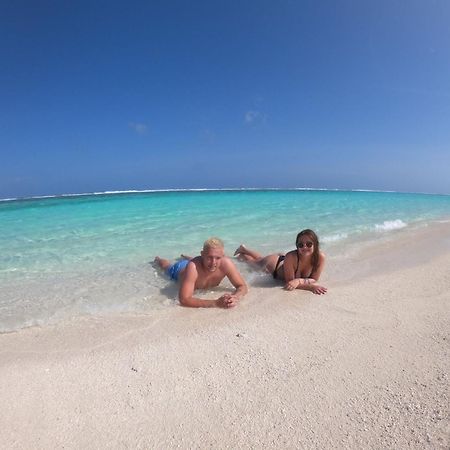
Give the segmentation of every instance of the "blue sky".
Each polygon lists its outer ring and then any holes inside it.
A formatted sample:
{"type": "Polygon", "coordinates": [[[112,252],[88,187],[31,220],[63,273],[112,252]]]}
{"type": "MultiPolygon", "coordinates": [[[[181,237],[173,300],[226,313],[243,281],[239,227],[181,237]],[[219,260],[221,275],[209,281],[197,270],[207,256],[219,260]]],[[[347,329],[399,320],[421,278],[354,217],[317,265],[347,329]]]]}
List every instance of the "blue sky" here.
{"type": "Polygon", "coordinates": [[[133,189],[253,187],[306,187],[352,189],[351,188],[450,193],[450,4],[447,0],[309,1],[150,1],[146,2],[16,1],[0,3],[0,198],[133,189]]]}

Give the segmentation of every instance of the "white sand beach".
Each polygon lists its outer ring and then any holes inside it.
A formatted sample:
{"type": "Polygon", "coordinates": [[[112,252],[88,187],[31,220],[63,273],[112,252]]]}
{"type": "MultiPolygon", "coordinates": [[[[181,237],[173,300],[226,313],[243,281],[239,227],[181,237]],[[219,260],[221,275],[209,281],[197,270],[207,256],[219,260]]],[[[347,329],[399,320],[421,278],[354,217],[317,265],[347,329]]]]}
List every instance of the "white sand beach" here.
{"type": "Polygon", "coordinates": [[[343,267],[330,260],[323,281],[330,291],[324,296],[315,296],[305,291],[285,292],[280,286],[254,287],[234,310],[171,308],[139,316],[124,315],[104,318],[82,318],[61,324],[0,335],[0,447],[4,449],[94,448],[304,448],[308,449],[363,448],[450,448],[449,372],[450,366],[450,223],[401,234],[395,244],[383,244],[367,249],[343,267]]]}

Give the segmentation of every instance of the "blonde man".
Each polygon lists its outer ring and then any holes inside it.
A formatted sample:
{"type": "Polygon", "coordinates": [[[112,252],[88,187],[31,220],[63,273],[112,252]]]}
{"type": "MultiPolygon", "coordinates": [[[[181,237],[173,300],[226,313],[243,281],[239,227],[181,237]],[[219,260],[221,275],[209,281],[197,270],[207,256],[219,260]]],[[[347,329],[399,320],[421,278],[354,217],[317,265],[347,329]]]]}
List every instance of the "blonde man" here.
{"type": "Polygon", "coordinates": [[[215,307],[228,308],[236,306],[239,299],[245,295],[248,291],[246,284],[231,259],[225,256],[224,251],[224,243],[218,238],[211,238],[205,241],[200,256],[192,258],[184,256],[182,259],[172,264],[167,260],[157,256],[154,261],[175,281],[180,281],[179,296],[180,305],[191,307],[215,307]],[[216,299],[202,299],[194,297],[194,291],[198,289],[206,289],[218,286],[225,277],[227,277],[236,290],[231,293],[227,293],[216,299]]]}

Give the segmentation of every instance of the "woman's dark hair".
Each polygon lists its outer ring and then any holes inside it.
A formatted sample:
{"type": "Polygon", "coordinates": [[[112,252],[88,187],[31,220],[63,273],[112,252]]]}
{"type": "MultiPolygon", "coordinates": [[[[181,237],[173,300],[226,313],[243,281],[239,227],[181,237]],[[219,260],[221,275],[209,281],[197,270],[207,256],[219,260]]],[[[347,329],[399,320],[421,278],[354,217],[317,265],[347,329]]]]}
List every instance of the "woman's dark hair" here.
{"type": "Polygon", "coordinates": [[[305,229],[298,233],[298,234],[296,238],[296,246],[299,242],[300,238],[304,236],[308,236],[314,244],[314,248],[312,256],[311,265],[312,263],[312,272],[314,272],[317,268],[319,264],[319,241],[318,237],[314,231],[310,229],[305,229]]]}

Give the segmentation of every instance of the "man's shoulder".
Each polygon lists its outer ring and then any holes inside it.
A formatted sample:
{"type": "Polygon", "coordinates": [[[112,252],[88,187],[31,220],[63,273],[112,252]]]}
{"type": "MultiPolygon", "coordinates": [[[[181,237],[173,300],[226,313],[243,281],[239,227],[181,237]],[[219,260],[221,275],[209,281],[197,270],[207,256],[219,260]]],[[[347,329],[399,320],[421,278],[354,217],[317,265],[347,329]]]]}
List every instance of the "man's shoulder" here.
{"type": "Polygon", "coordinates": [[[221,265],[221,268],[226,274],[230,272],[231,271],[237,270],[235,263],[234,263],[230,257],[224,256],[226,257],[223,257],[221,265]]]}
{"type": "Polygon", "coordinates": [[[201,256],[195,256],[197,257],[193,257],[189,262],[194,264],[196,265],[201,262],[201,256]]]}
{"type": "Polygon", "coordinates": [[[231,258],[227,256],[224,256],[222,259],[222,263],[220,263],[224,266],[234,267],[234,264],[231,258]]]}
{"type": "Polygon", "coordinates": [[[186,272],[193,272],[197,274],[200,261],[200,257],[198,256],[189,260],[189,261],[186,267],[186,272]]]}

